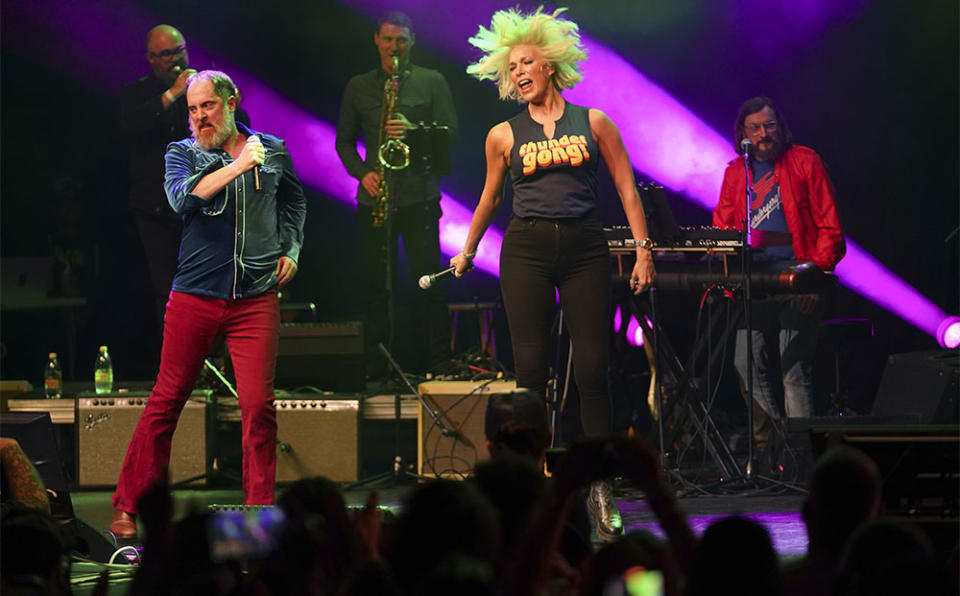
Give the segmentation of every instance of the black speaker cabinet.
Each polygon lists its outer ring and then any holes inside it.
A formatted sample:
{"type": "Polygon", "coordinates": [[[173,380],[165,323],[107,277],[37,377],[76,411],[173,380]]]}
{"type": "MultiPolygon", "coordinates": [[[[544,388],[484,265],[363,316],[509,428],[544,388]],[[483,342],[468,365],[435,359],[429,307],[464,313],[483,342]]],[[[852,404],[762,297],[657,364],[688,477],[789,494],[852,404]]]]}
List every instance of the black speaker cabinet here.
{"type": "Polygon", "coordinates": [[[280,328],[277,365],[274,387],[293,391],[302,387],[312,387],[327,391],[348,393],[361,392],[365,389],[363,360],[364,346],[362,322],[345,322],[341,323],[283,323],[280,328]]]}
{"type": "Polygon", "coordinates": [[[838,444],[848,444],[866,453],[877,465],[883,482],[882,491],[887,516],[911,522],[921,527],[931,539],[937,552],[944,556],[953,549],[960,537],[960,483],[960,428],[956,425],[914,425],[905,426],[811,427],[811,438],[815,456],[819,456],[828,447],[838,444]]]}
{"type": "Polygon", "coordinates": [[[66,484],[54,438],[54,433],[50,412],[4,412],[0,418],[0,436],[16,439],[37,470],[46,488],[50,502],[52,515],[61,525],[63,535],[75,553],[98,562],[107,563],[116,548],[103,534],[75,515],[70,494],[66,484]]]}
{"type": "Polygon", "coordinates": [[[940,515],[949,510],[955,519],[958,511],[958,479],[960,475],[960,428],[955,425],[908,425],[904,426],[865,426],[841,428],[810,426],[811,438],[815,457],[835,444],[847,444],[862,450],[876,462],[881,474],[887,511],[892,514],[929,513],[940,515]]]}
{"type": "Polygon", "coordinates": [[[3,412],[0,416],[0,436],[15,439],[23,451],[33,464],[47,489],[50,500],[52,516],[59,519],[70,519],[74,517],[73,508],[56,443],[50,412],[43,412],[3,412]]]}
{"type": "Polygon", "coordinates": [[[359,398],[355,395],[325,394],[322,399],[317,399],[317,394],[304,394],[302,400],[295,395],[288,399],[275,399],[278,429],[278,448],[276,468],[276,482],[292,482],[305,477],[322,476],[337,482],[348,482],[357,480],[358,470],[358,442],[359,398]]]}
{"type": "Polygon", "coordinates": [[[498,393],[514,391],[516,387],[515,381],[476,382],[472,381],[429,381],[419,385],[418,390],[442,423],[442,427],[420,404],[418,415],[418,473],[425,476],[460,479],[470,476],[477,463],[489,458],[485,442],[485,415],[489,396],[498,393]]]}
{"type": "Polygon", "coordinates": [[[921,424],[945,424],[958,422],[958,371],[960,367],[960,357],[955,350],[933,350],[889,355],[873,407],[873,415],[915,415],[921,424]]]}
{"type": "MultiPolygon", "coordinates": [[[[131,393],[116,393],[78,397],[77,408],[77,484],[81,487],[115,486],[134,430],[147,401],[148,394],[141,392],[131,393]]],[[[197,391],[183,409],[173,438],[170,462],[170,481],[174,483],[206,474],[206,401],[209,391],[197,391]]],[[[195,484],[204,483],[202,479],[195,484]]]]}
{"type": "MultiPolygon", "coordinates": [[[[788,475],[785,479],[806,483],[809,479],[815,457],[820,454],[814,450],[812,429],[816,428],[820,436],[841,437],[846,429],[853,427],[851,432],[855,434],[860,427],[899,427],[916,423],[916,417],[907,415],[888,415],[884,416],[864,415],[854,415],[852,416],[835,416],[795,417],[786,419],[787,449],[781,461],[788,475]]],[[[820,451],[824,448],[823,439],[820,438],[821,443],[816,446],[820,451]]]]}

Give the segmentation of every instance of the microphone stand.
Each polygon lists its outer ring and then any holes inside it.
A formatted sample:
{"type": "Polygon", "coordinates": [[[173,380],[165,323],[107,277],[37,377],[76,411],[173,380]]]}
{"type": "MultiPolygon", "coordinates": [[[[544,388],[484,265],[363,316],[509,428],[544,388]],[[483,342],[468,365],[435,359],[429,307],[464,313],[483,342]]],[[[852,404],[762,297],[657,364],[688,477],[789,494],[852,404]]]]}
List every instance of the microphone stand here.
{"type": "MultiPolygon", "coordinates": [[[[237,481],[242,480],[222,470],[219,461],[219,442],[216,430],[217,426],[215,423],[219,415],[219,404],[215,396],[210,396],[207,401],[208,408],[206,420],[208,431],[213,428],[213,432],[208,432],[206,440],[207,457],[205,465],[206,471],[202,474],[181,480],[171,485],[172,489],[180,488],[200,480],[207,480],[214,484],[221,476],[230,480],[237,481]],[[213,405],[213,410],[208,409],[213,405]]],[[[204,365],[221,383],[235,400],[239,401],[238,393],[229,381],[209,358],[204,358],[204,365]]]]}
{"type": "MultiPolygon", "coordinates": [[[[459,441],[469,448],[474,448],[472,442],[457,429],[451,429],[444,422],[438,406],[418,391],[384,345],[379,342],[377,346],[386,359],[388,364],[397,374],[412,394],[416,396],[422,407],[432,418],[435,426],[439,428],[442,436],[451,437],[455,441],[459,441]]],[[[393,479],[394,486],[401,476],[422,480],[432,479],[402,469],[402,459],[399,453],[399,429],[400,409],[399,392],[395,401],[395,421],[396,425],[395,446],[397,450],[391,471],[386,472],[346,485],[343,490],[351,490],[377,484],[388,479],[393,479]]]]}
{"type": "Polygon", "coordinates": [[[424,409],[429,413],[435,424],[441,431],[441,435],[451,437],[462,442],[468,447],[473,447],[472,443],[458,430],[448,428],[438,412],[439,408],[436,404],[430,403],[424,395],[419,392],[382,343],[377,346],[385,357],[389,365],[393,368],[413,395],[414,394],[424,409]]]}
{"type": "Polygon", "coordinates": [[[747,396],[747,445],[748,457],[745,471],[747,481],[753,479],[753,451],[754,447],[753,424],[754,409],[753,368],[754,362],[751,315],[752,305],[751,280],[751,264],[752,258],[751,251],[752,229],[751,202],[754,191],[750,165],[750,143],[742,144],[744,161],[746,195],[745,206],[745,226],[743,236],[744,240],[742,251],[742,272],[744,280],[744,318],[746,330],[747,372],[746,386],[747,396]]]}

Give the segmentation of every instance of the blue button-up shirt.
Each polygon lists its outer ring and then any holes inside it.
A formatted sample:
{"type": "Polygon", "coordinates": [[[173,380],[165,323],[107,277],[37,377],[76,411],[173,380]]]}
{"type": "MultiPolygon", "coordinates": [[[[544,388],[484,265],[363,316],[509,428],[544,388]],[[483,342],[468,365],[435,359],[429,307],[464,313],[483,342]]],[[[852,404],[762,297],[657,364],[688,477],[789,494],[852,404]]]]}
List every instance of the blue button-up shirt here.
{"type": "Polygon", "coordinates": [[[279,257],[286,256],[298,262],[302,245],[306,206],[302,186],[294,172],[290,155],[280,138],[251,130],[238,121],[237,126],[244,135],[258,134],[265,149],[265,160],[260,173],[262,190],[255,190],[252,170],[233,180],[221,191],[207,200],[191,193],[203,177],[231,163],[231,155],[219,148],[208,151],[200,148],[192,138],[170,143],[167,148],[164,186],[170,206],[182,217],[183,225],[177,270],[172,286],[175,291],[226,299],[236,299],[260,295],[278,283],[275,273],[279,257]]]}

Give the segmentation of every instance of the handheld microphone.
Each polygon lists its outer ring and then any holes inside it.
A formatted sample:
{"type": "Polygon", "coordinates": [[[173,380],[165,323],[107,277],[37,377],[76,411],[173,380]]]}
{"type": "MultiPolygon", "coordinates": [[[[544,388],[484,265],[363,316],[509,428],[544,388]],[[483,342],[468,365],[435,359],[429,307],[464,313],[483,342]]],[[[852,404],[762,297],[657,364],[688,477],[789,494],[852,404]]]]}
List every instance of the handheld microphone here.
{"type": "Polygon", "coordinates": [[[435,274],[425,275],[420,278],[418,284],[420,288],[425,290],[430,288],[438,280],[454,274],[455,266],[452,266],[435,274]]]}
{"type": "MultiPolygon", "coordinates": [[[[257,191],[262,190],[260,175],[260,165],[255,165],[253,168],[253,173],[254,189],[257,191]]],[[[256,135],[252,135],[251,138],[260,138],[256,135]]]]}
{"type": "Polygon", "coordinates": [[[745,138],[741,141],[740,146],[742,153],[745,157],[749,155],[749,151],[752,145],[752,143],[749,138],[745,138]]]}

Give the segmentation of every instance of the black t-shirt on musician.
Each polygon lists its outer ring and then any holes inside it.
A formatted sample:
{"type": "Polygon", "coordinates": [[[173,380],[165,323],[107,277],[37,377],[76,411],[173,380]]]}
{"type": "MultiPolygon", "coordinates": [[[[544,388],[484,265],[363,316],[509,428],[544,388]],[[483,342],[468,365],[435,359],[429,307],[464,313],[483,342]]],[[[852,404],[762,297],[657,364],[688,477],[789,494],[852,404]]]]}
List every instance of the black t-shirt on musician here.
{"type": "Polygon", "coordinates": [[[533,120],[527,109],[508,121],[513,132],[514,143],[511,152],[511,175],[514,191],[513,213],[519,218],[582,218],[594,209],[598,192],[597,171],[598,154],[589,123],[589,109],[566,102],[563,114],[555,123],[555,130],[552,139],[546,139],[542,125],[533,120]]]}

